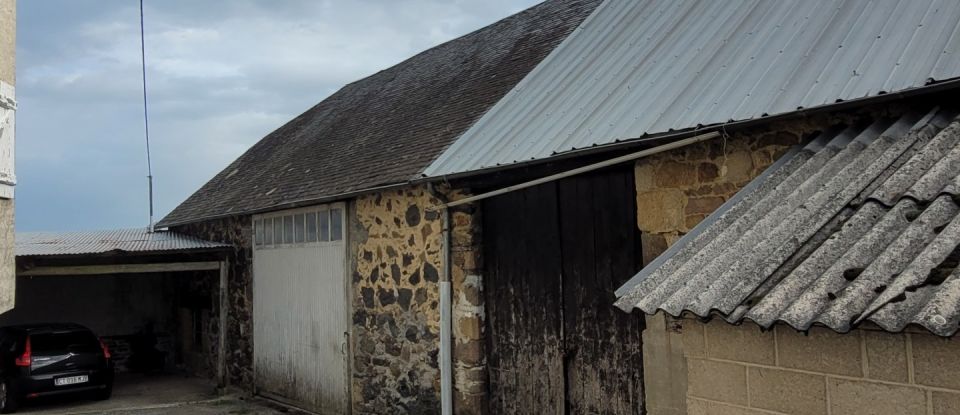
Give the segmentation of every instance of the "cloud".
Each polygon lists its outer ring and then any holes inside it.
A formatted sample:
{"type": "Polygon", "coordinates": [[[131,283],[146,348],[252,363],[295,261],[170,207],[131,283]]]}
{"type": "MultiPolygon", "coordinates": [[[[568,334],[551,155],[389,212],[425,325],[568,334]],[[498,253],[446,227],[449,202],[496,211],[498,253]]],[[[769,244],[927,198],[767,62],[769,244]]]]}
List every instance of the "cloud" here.
{"type": "MultiPolygon", "coordinates": [[[[536,0],[433,0],[301,1],[241,0],[237,1],[147,0],[145,14],[151,135],[158,219],[266,134],[348,83],[397,63],[418,52],[481,27],[532,5],[536,0]]],[[[147,208],[140,66],[139,12],[135,3],[124,0],[33,0],[18,4],[18,150],[17,230],[64,230],[145,226],[147,208]]]]}

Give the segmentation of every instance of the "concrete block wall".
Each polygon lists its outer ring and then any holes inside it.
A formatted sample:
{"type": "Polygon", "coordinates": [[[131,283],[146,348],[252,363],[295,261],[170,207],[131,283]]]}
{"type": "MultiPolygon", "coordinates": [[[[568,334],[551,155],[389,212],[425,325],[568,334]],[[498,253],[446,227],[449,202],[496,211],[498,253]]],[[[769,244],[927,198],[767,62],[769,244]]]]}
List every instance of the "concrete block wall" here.
{"type": "Polygon", "coordinates": [[[761,331],[759,327],[750,323],[736,326],[717,320],[706,323],[694,320],[682,320],[683,353],[687,363],[687,410],[689,414],[829,414],[926,414],[943,415],[960,413],[960,341],[941,338],[919,330],[902,333],[890,333],[870,328],[842,334],[817,327],[804,334],[781,324],[769,331],[761,331]]]}
{"type": "MultiPolygon", "coordinates": [[[[638,160],[635,165],[635,179],[637,203],[637,224],[642,233],[643,264],[648,264],[794,146],[800,143],[810,134],[836,124],[856,122],[861,118],[900,114],[906,109],[901,106],[890,105],[867,108],[856,113],[824,113],[796,119],[779,121],[752,128],[739,130],[728,135],[638,160]]],[[[715,369],[718,374],[738,379],[747,375],[737,370],[727,373],[721,373],[727,366],[696,361],[688,365],[684,353],[690,339],[682,334],[683,320],[661,314],[647,316],[646,329],[643,334],[645,399],[647,412],[652,415],[677,415],[689,413],[764,413],[755,408],[738,407],[733,410],[721,405],[715,405],[705,409],[702,400],[686,400],[687,389],[703,387],[706,379],[720,387],[734,388],[738,383],[728,384],[724,377],[709,379],[703,378],[687,379],[692,375],[715,369]]],[[[766,353],[749,357],[769,362],[771,355],[766,353]]],[[[740,396],[736,390],[728,390],[731,395],[740,396]]],[[[721,332],[716,341],[723,341],[721,332]]]]}
{"type": "MultiPolygon", "coordinates": [[[[801,141],[802,135],[812,130],[810,124],[798,123],[762,130],[748,131],[688,146],[638,160],[635,166],[635,181],[637,196],[637,223],[640,230],[644,265],[649,263],[771,164],[791,147],[801,141]]],[[[653,415],[679,415],[687,413],[685,393],[687,386],[687,368],[683,353],[683,340],[680,334],[681,321],[660,314],[647,317],[643,338],[645,401],[647,412],[653,415]]]]}

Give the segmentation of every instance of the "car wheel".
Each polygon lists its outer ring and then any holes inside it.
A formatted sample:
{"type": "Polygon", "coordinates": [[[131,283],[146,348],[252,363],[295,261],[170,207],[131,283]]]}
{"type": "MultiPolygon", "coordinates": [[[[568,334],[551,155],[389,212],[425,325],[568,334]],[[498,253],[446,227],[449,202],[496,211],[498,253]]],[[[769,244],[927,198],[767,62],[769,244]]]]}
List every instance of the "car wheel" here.
{"type": "Polygon", "coordinates": [[[107,400],[111,398],[112,394],[113,384],[107,384],[104,389],[99,390],[95,392],[94,398],[97,400],[107,400]]]}
{"type": "Polygon", "coordinates": [[[18,407],[18,398],[10,381],[9,380],[0,381],[0,413],[12,413],[16,411],[18,407]]]}

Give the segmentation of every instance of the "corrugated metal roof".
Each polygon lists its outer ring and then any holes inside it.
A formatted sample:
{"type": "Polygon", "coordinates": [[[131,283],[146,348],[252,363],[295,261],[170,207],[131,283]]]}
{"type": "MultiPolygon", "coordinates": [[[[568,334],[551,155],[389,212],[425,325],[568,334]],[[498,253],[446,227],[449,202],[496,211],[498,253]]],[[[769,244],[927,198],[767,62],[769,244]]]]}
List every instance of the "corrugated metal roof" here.
{"type": "Polygon", "coordinates": [[[152,233],[145,228],[68,232],[16,232],[16,257],[31,256],[70,255],[95,254],[116,251],[132,252],[185,251],[227,248],[232,245],[207,241],[191,236],[169,231],[156,231],[152,233]]]}
{"type": "Polygon", "coordinates": [[[561,153],[701,126],[752,119],[914,88],[960,76],[960,2],[935,0],[827,1],[792,0],[786,1],[607,0],[556,49],[423,172],[425,176],[439,176],[546,158],[561,153]]]}
{"type": "Polygon", "coordinates": [[[909,325],[921,326],[940,336],[953,336],[960,324],[960,208],[960,123],[957,109],[935,111],[826,131],[802,149],[793,150],[617,291],[617,306],[625,310],[638,308],[650,314],[662,310],[676,316],[688,311],[702,317],[717,313],[734,324],[748,318],[765,328],[782,321],[802,331],[819,324],[844,333],[866,320],[890,331],[900,331],[909,325]]]}

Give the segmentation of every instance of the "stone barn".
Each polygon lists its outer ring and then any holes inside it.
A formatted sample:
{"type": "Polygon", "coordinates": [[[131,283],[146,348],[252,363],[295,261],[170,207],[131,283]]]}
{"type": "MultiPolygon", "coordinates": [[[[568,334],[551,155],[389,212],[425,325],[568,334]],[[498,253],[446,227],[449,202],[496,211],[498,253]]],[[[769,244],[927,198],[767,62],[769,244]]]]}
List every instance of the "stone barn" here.
{"type": "MultiPolygon", "coordinates": [[[[959,178],[956,91],[960,58],[955,33],[960,9],[933,2],[837,2],[828,7],[813,2],[650,2],[606,1],[562,44],[427,169],[427,175],[449,179],[483,172],[505,178],[546,163],[573,163],[567,173],[549,174],[474,197],[481,205],[484,227],[485,262],[489,367],[520,367],[516,373],[490,372],[491,412],[532,413],[543,407],[573,413],[719,414],[957,413],[960,395],[953,375],[960,361],[955,336],[960,308],[954,287],[958,236],[951,233],[957,211],[954,184],[959,178]],[[631,258],[620,253],[631,231],[638,232],[643,269],[604,298],[607,304],[648,316],[641,336],[643,408],[579,407],[581,386],[599,384],[579,379],[576,362],[597,349],[570,349],[565,341],[571,333],[582,338],[598,333],[615,344],[630,342],[601,312],[585,333],[575,322],[584,311],[568,305],[569,298],[604,293],[576,284],[577,271],[567,269],[570,256],[595,256],[593,282],[623,282],[623,274],[607,279],[604,273],[631,258]],[[633,165],[632,185],[618,191],[634,198],[616,204],[618,188],[592,182],[593,177],[625,163],[633,165]],[[557,379],[550,368],[567,370],[563,392],[516,393],[517,386],[557,379]],[[564,202],[571,193],[578,200],[603,204],[578,219],[566,219],[564,202]],[[566,232],[547,233],[538,224],[555,222],[563,229],[594,228],[593,238],[564,239],[566,232]],[[635,221],[627,231],[618,220],[622,209],[635,209],[635,221]],[[586,166],[574,164],[607,151],[607,160],[586,166]],[[574,191],[564,190],[571,177],[584,183],[574,191]],[[499,214],[501,201],[512,207],[512,215],[499,214]],[[518,316],[548,316],[542,324],[518,316]],[[526,278],[502,279],[503,269],[526,278]],[[553,252],[554,262],[542,260],[542,250],[553,252]],[[543,284],[538,274],[553,275],[552,284],[543,284]]],[[[614,405],[634,378],[620,375],[613,385],[587,391],[614,405]]],[[[629,354],[616,362],[622,366],[635,364],[629,354]]],[[[596,342],[605,354],[617,350],[596,342]]]]}
{"type": "Polygon", "coordinates": [[[477,225],[470,207],[452,212],[450,250],[444,250],[443,215],[429,208],[466,195],[468,190],[430,184],[420,178],[423,169],[555,48],[599,5],[599,0],[563,0],[546,2],[419,54],[395,66],[348,85],[261,140],[158,223],[161,227],[238,246],[229,281],[229,373],[233,384],[294,405],[327,413],[439,413],[442,389],[447,391],[447,402],[465,411],[482,412],[486,387],[476,295],[444,298],[456,315],[457,330],[441,329],[441,280],[453,275],[454,291],[479,290],[474,280],[462,276],[475,273],[473,230],[477,225]],[[441,331],[455,341],[441,356],[441,331]],[[445,382],[441,380],[441,362],[450,363],[445,382]]]}
{"type": "Polygon", "coordinates": [[[550,0],[347,86],[261,140],[166,217],[162,227],[238,246],[229,281],[229,370],[233,384],[297,406],[336,413],[844,413],[870,405],[878,411],[951,413],[958,388],[947,374],[956,366],[952,296],[952,235],[956,89],[960,77],[959,8],[929,0],[918,2],[743,2],[550,0]],[[795,318],[784,299],[796,300],[795,318]]]}

